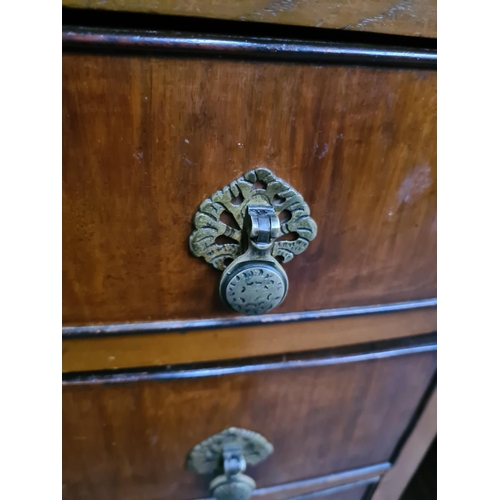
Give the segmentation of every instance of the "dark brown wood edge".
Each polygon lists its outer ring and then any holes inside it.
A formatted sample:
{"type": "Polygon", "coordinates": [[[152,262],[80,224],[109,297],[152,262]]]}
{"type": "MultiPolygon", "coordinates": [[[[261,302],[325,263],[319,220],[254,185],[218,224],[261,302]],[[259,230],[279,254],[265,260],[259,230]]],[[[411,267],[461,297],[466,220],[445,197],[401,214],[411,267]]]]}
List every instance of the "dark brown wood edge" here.
{"type": "Polygon", "coordinates": [[[437,387],[434,387],[414,428],[401,450],[393,466],[383,477],[375,491],[372,500],[398,500],[403,493],[406,487],[435,437],[437,433],[437,387]]]}
{"type": "Polygon", "coordinates": [[[321,320],[370,314],[378,314],[427,308],[435,308],[437,304],[437,298],[428,299],[408,302],[358,307],[353,307],[311,311],[306,311],[295,313],[272,314],[256,316],[239,316],[232,318],[207,319],[186,321],[166,321],[127,323],[103,325],[67,326],[62,328],[63,339],[80,338],[90,337],[148,333],[178,333],[209,329],[291,323],[304,321],[321,320]]]}
{"type": "Polygon", "coordinates": [[[362,498],[362,500],[368,500],[372,499],[372,497],[376,488],[380,482],[381,477],[379,479],[377,482],[370,485],[369,485],[365,491],[364,495],[362,498]]]}
{"type": "MultiPolygon", "coordinates": [[[[391,463],[395,463],[399,457],[400,454],[409,437],[416,427],[437,384],[437,372],[436,370],[426,390],[421,398],[420,402],[415,411],[412,418],[408,424],[407,428],[401,436],[394,450],[390,459],[391,463]]],[[[433,337],[437,340],[437,336],[433,337]]]]}
{"type": "MultiPolygon", "coordinates": [[[[364,485],[369,486],[375,486],[380,480],[380,476],[376,476],[349,483],[343,483],[340,485],[335,486],[296,495],[297,490],[291,488],[295,487],[299,489],[302,482],[295,483],[291,483],[274,487],[257,490],[252,494],[252,498],[257,498],[260,500],[305,500],[317,498],[343,491],[356,487],[364,485]],[[271,494],[270,490],[273,490],[271,494]]],[[[304,481],[304,483],[310,481],[318,481],[318,484],[331,476],[326,476],[312,480],[304,481]]],[[[202,500],[213,500],[209,498],[199,499],[202,500]]]]}
{"type": "Polygon", "coordinates": [[[432,49],[366,45],[362,44],[250,37],[243,37],[232,35],[200,35],[193,33],[173,31],[158,31],[123,29],[110,29],[89,27],[63,26],[62,41],[64,50],[78,49],[93,50],[131,51],[152,52],[163,54],[230,57],[286,61],[316,62],[378,66],[391,66],[433,69],[437,68],[437,51],[432,49]]]}
{"type": "Polygon", "coordinates": [[[381,475],[390,469],[391,464],[387,462],[375,465],[306,480],[283,484],[276,486],[258,489],[253,493],[253,497],[263,500],[284,500],[301,495],[328,491],[332,488],[356,482],[367,480],[379,479],[381,475]]]}
{"type": "Polygon", "coordinates": [[[199,378],[256,372],[317,367],[359,362],[395,357],[428,352],[435,352],[437,348],[436,343],[425,345],[420,345],[399,349],[394,349],[342,356],[334,356],[301,360],[286,360],[279,362],[260,363],[207,368],[169,369],[158,371],[149,371],[133,373],[128,372],[118,373],[108,373],[97,375],[91,373],[87,374],[72,374],[63,376],[63,384],[78,384],[131,383],[154,380],[160,381],[199,378]]]}
{"type": "Polygon", "coordinates": [[[364,486],[368,487],[377,484],[379,481],[379,477],[375,477],[370,479],[362,480],[351,483],[322,490],[307,494],[296,496],[286,500],[310,500],[318,498],[319,499],[328,495],[329,496],[334,494],[352,489],[360,486],[364,486]]]}
{"type": "Polygon", "coordinates": [[[328,493],[334,488],[346,485],[351,486],[354,482],[357,485],[365,481],[370,481],[379,480],[382,475],[390,469],[391,464],[387,462],[383,463],[339,473],[314,478],[255,490],[252,497],[261,500],[288,500],[299,496],[314,493],[319,493],[323,494],[328,493]]]}
{"type": "Polygon", "coordinates": [[[436,436],[419,465],[416,471],[407,485],[400,500],[419,500],[423,499],[430,500],[436,500],[437,488],[437,436],[436,436]]]}

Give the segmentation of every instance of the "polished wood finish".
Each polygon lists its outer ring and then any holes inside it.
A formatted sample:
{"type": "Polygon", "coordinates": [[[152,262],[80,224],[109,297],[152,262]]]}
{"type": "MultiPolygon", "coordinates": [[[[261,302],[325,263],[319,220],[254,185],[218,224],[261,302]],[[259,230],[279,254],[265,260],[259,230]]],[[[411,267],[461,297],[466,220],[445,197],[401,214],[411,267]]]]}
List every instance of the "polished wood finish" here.
{"type": "Polygon", "coordinates": [[[382,464],[330,475],[292,483],[281,485],[274,487],[257,489],[253,494],[252,498],[260,500],[285,500],[308,494],[320,492],[324,493],[327,490],[341,486],[347,485],[352,486],[352,483],[367,482],[367,480],[376,481],[381,475],[391,468],[389,463],[382,464]]]}
{"type": "Polygon", "coordinates": [[[63,372],[74,372],[141,367],[234,359],[256,356],[329,348],[399,338],[426,333],[434,332],[437,326],[436,307],[406,311],[371,315],[364,315],[317,321],[266,325],[262,324],[241,328],[215,328],[210,330],[174,333],[124,336],[120,337],[102,337],[97,336],[81,339],[63,340],[62,364],[63,372]]]}
{"type": "Polygon", "coordinates": [[[435,389],[429,398],[424,410],[418,421],[416,426],[403,447],[392,469],[386,473],[375,492],[372,500],[399,500],[419,464],[437,435],[437,389],[435,389]]]}
{"type": "Polygon", "coordinates": [[[228,316],[219,299],[217,290],[220,274],[201,260],[190,256],[187,245],[194,214],[201,200],[246,171],[257,166],[268,167],[302,193],[318,223],[318,235],[306,252],[285,266],[290,279],[289,295],[276,312],[302,311],[423,299],[436,296],[436,74],[431,71],[397,70],[148,57],[66,54],[63,58],[63,319],[65,325],[161,320],[185,320],[228,316]]]}
{"type": "Polygon", "coordinates": [[[141,377],[124,375],[121,379],[89,376],[66,381],[63,387],[63,498],[73,500],[185,498],[205,498],[210,479],[184,470],[185,454],[198,442],[228,426],[244,427],[260,432],[274,444],[275,451],[269,459],[248,471],[262,488],[339,472],[388,461],[394,452],[435,373],[436,351],[417,348],[400,351],[390,351],[354,356],[339,356],[303,365],[271,364],[256,371],[241,371],[222,375],[216,370],[186,370],[179,379],[174,371],[145,374],[141,377]]]}
{"type": "Polygon", "coordinates": [[[102,9],[116,11],[137,12],[237,20],[327,28],[429,37],[435,38],[437,34],[436,0],[413,0],[409,2],[398,0],[312,0],[299,1],[281,0],[276,1],[266,0],[137,0],[63,0],[62,4],[67,7],[102,9]]]}

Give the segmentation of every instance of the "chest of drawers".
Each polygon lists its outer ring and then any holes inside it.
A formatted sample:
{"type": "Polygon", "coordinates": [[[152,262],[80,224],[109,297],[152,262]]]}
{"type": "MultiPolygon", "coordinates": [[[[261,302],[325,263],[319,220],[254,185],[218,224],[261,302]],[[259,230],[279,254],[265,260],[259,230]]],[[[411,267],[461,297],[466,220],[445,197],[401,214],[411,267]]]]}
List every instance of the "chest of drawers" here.
{"type": "MultiPolygon", "coordinates": [[[[69,7],[91,7],[87,10],[66,10],[63,42],[63,497],[68,500],[186,500],[208,498],[212,479],[224,470],[215,445],[204,460],[217,462],[217,472],[200,475],[185,465],[194,446],[228,428],[246,429],[263,435],[275,451],[254,467],[249,454],[247,472],[257,483],[252,497],[266,499],[397,499],[435,435],[436,363],[436,56],[432,40],[413,36],[432,37],[433,5],[416,1],[412,11],[373,15],[372,28],[340,4],[336,7],[351,20],[351,33],[279,25],[309,25],[322,8],[303,10],[291,4],[272,19],[245,2],[248,20],[279,23],[267,25],[177,18],[194,2],[122,3],[65,2],[69,7]],[[289,281],[286,299],[268,314],[244,317],[225,307],[219,296],[220,271],[191,255],[188,243],[199,203],[245,173],[263,167],[292,186],[306,200],[318,232],[305,251],[284,264],[289,281]],[[93,10],[103,8],[113,10],[158,11],[155,16],[93,10]],[[368,31],[410,36],[372,35],[368,31]]],[[[246,16],[212,2],[198,2],[200,18],[240,19],[246,16]]],[[[340,28],[341,20],[324,10],[325,28],[340,28]]],[[[368,4],[357,1],[359,17],[368,4]]]]}

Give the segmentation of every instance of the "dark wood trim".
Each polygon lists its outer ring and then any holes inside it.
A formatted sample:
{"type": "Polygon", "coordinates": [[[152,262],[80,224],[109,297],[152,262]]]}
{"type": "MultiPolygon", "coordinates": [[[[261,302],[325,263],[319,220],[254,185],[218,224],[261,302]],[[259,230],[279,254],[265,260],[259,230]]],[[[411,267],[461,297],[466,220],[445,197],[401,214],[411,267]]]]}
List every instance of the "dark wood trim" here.
{"type": "Polygon", "coordinates": [[[384,463],[348,471],[296,482],[284,484],[277,486],[259,489],[254,492],[252,498],[257,498],[260,500],[283,500],[302,495],[320,492],[324,493],[332,488],[361,481],[380,479],[378,478],[391,468],[391,463],[384,463]]]}
{"type": "Polygon", "coordinates": [[[412,347],[341,356],[332,356],[324,358],[315,358],[303,360],[286,360],[279,362],[244,364],[229,366],[205,368],[179,369],[170,369],[158,371],[131,373],[109,373],[96,375],[92,374],[67,375],[63,377],[63,384],[81,384],[124,383],[132,383],[144,381],[158,380],[162,381],[220,376],[256,372],[319,367],[360,362],[430,352],[435,352],[437,348],[436,343],[425,345],[418,345],[412,347]]]}
{"type": "MultiPolygon", "coordinates": [[[[395,448],[390,458],[391,463],[395,463],[398,459],[409,438],[417,427],[418,424],[437,386],[437,370],[436,370],[430,383],[422,397],[420,402],[413,416],[395,448]]],[[[437,342],[437,334],[433,337],[429,334],[429,344],[434,340],[437,342]]]]}
{"type": "Polygon", "coordinates": [[[406,487],[400,500],[437,500],[437,436],[436,436],[417,469],[412,478],[406,487]]]}
{"type": "Polygon", "coordinates": [[[288,499],[289,500],[307,500],[320,499],[326,496],[330,497],[331,495],[357,487],[362,486],[368,486],[377,484],[379,481],[379,477],[358,481],[351,483],[322,490],[315,492],[298,496],[288,499]]]}
{"type": "Polygon", "coordinates": [[[437,304],[437,298],[390,304],[311,311],[306,311],[295,313],[272,314],[257,316],[237,316],[233,318],[208,319],[185,321],[163,321],[102,325],[68,326],[62,328],[63,338],[67,339],[100,336],[106,336],[147,333],[178,333],[219,328],[228,328],[276,324],[292,323],[304,321],[319,320],[375,314],[387,313],[428,308],[435,308],[437,304]]]}
{"type": "Polygon", "coordinates": [[[420,417],[412,433],[406,441],[393,466],[383,477],[371,500],[398,500],[403,493],[406,487],[435,437],[437,433],[437,388],[435,388],[430,396],[420,417]]]}
{"type": "Polygon", "coordinates": [[[229,35],[200,35],[193,33],[170,31],[157,31],[122,29],[111,29],[87,27],[63,26],[62,43],[65,50],[74,49],[135,52],[143,52],[165,54],[247,58],[265,60],[293,61],[380,66],[392,66],[431,69],[437,69],[437,51],[433,49],[367,45],[362,44],[284,39],[249,37],[229,35]]]}

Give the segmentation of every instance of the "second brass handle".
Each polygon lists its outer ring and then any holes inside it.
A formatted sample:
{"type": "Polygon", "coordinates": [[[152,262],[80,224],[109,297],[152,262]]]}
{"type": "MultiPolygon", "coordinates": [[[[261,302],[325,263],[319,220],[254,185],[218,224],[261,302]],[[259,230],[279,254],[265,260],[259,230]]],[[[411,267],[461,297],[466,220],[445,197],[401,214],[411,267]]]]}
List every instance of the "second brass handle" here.
{"type": "Polygon", "coordinates": [[[247,500],[252,494],[256,486],[253,479],[244,474],[247,464],[254,465],[265,459],[273,450],[273,446],[261,435],[252,431],[232,427],[210,437],[197,445],[188,453],[187,468],[201,474],[220,473],[210,484],[210,496],[218,500],[247,500]]]}

